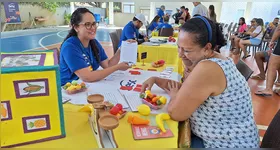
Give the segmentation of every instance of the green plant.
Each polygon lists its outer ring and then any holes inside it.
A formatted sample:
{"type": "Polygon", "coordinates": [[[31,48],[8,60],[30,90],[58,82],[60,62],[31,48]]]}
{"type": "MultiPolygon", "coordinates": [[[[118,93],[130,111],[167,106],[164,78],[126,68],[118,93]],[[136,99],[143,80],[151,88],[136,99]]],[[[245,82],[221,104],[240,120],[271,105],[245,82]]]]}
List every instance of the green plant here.
{"type": "Polygon", "coordinates": [[[64,15],[65,23],[68,24],[70,23],[71,15],[72,14],[66,14],[64,15]]]}
{"type": "Polygon", "coordinates": [[[70,6],[70,2],[20,2],[20,4],[30,4],[34,6],[34,5],[41,6],[41,7],[46,9],[50,11],[51,12],[56,12],[56,9],[59,7],[61,7],[66,6],[64,7],[70,6]]]}

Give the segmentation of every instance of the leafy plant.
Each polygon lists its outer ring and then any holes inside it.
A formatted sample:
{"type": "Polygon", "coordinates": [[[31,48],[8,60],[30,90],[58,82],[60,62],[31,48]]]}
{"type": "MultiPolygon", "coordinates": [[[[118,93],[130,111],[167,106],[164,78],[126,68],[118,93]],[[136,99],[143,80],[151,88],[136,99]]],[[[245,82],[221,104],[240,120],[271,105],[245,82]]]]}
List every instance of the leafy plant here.
{"type": "Polygon", "coordinates": [[[64,15],[65,23],[68,24],[70,23],[71,15],[72,14],[66,14],[64,15]]]}

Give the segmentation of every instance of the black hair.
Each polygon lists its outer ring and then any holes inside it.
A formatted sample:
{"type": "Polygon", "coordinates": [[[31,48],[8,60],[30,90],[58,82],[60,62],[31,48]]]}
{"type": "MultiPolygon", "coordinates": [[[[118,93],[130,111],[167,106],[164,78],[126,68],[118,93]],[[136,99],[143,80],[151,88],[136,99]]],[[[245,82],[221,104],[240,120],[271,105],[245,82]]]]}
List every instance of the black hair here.
{"type": "Polygon", "coordinates": [[[279,20],[279,18],[277,16],[275,19],[279,20]]]}
{"type": "MultiPolygon", "coordinates": [[[[82,22],[83,15],[86,13],[89,13],[93,15],[94,18],[94,14],[86,8],[79,8],[75,10],[71,16],[70,25],[71,23],[71,28],[68,34],[64,40],[61,45],[63,45],[64,42],[69,38],[73,36],[77,36],[77,32],[75,31],[74,27],[78,26],[80,22],[82,22]]],[[[95,58],[98,63],[100,62],[99,51],[99,49],[98,49],[95,41],[94,40],[90,40],[89,44],[93,52],[95,58]]]]}
{"type": "Polygon", "coordinates": [[[188,7],[187,9],[186,7],[185,10],[189,11],[188,7]]]}
{"type": "Polygon", "coordinates": [[[215,12],[214,5],[210,5],[209,7],[210,13],[210,17],[214,17],[215,16],[215,12]]]}
{"type": "Polygon", "coordinates": [[[245,19],[246,18],[242,17],[239,19],[242,20],[242,24],[238,24],[241,25],[242,25],[246,23],[245,20],[245,19]]]}
{"type": "MultiPolygon", "coordinates": [[[[193,18],[187,21],[186,22],[180,29],[180,31],[191,33],[195,35],[195,38],[193,38],[194,43],[195,43],[201,46],[201,47],[205,47],[209,40],[208,37],[208,31],[207,27],[205,23],[202,19],[193,17],[195,18],[193,18]]],[[[226,44],[226,40],[225,40],[221,30],[218,24],[204,17],[208,21],[211,26],[212,32],[212,39],[210,42],[212,45],[212,49],[218,51],[219,53],[219,50],[216,50],[217,45],[218,46],[220,47],[225,45],[226,44]]]]}
{"type": "Polygon", "coordinates": [[[185,9],[185,6],[182,6],[179,8],[184,9],[185,9]]]}
{"type": "Polygon", "coordinates": [[[199,14],[196,14],[192,17],[198,16],[202,16],[199,14]]]}
{"type": "Polygon", "coordinates": [[[140,21],[135,17],[134,16],[133,21],[140,21]]]}
{"type": "Polygon", "coordinates": [[[257,18],[256,21],[257,24],[261,26],[265,26],[264,25],[263,19],[259,18],[257,18]]]}
{"type": "Polygon", "coordinates": [[[153,19],[150,24],[153,24],[151,23],[156,22],[159,18],[160,20],[160,16],[156,15],[153,19]]]}
{"type": "Polygon", "coordinates": [[[169,18],[170,17],[166,16],[163,18],[164,22],[169,22],[169,18]]]}

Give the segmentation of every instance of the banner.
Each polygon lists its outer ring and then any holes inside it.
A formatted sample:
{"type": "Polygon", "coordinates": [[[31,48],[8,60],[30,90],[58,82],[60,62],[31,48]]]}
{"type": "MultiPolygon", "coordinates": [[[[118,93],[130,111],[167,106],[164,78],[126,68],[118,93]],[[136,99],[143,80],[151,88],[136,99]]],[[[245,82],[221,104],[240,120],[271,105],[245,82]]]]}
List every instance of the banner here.
{"type": "Polygon", "coordinates": [[[13,23],[11,24],[21,23],[20,13],[19,11],[19,7],[17,2],[4,2],[4,8],[6,16],[6,23],[13,23]]]}

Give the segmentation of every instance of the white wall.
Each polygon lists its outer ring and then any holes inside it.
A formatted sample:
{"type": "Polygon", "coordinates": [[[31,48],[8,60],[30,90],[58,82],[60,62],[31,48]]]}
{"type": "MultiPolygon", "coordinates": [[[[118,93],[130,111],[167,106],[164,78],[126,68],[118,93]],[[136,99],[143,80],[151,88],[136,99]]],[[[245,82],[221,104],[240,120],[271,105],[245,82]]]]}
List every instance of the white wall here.
{"type": "MultiPolygon", "coordinates": [[[[220,22],[226,23],[235,22],[242,16],[238,16],[238,9],[243,10],[244,10],[244,16],[245,14],[247,3],[248,2],[223,2],[222,5],[222,9],[221,13],[220,22]]],[[[247,17],[246,19],[245,17],[247,25],[249,23],[250,23],[247,17]]]]}
{"type": "Polygon", "coordinates": [[[253,3],[252,4],[252,10],[250,14],[250,18],[248,19],[257,18],[261,18],[265,21],[263,22],[269,22],[273,21],[274,18],[277,17],[278,10],[280,10],[280,2],[277,3],[273,2],[255,2],[253,3]]]}
{"type": "Polygon", "coordinates": [[[114,13],[114,25],[120,27],[124,27],[130,20],[131,22],[134,16],[134,14],[128,13],[114,13]]]}

